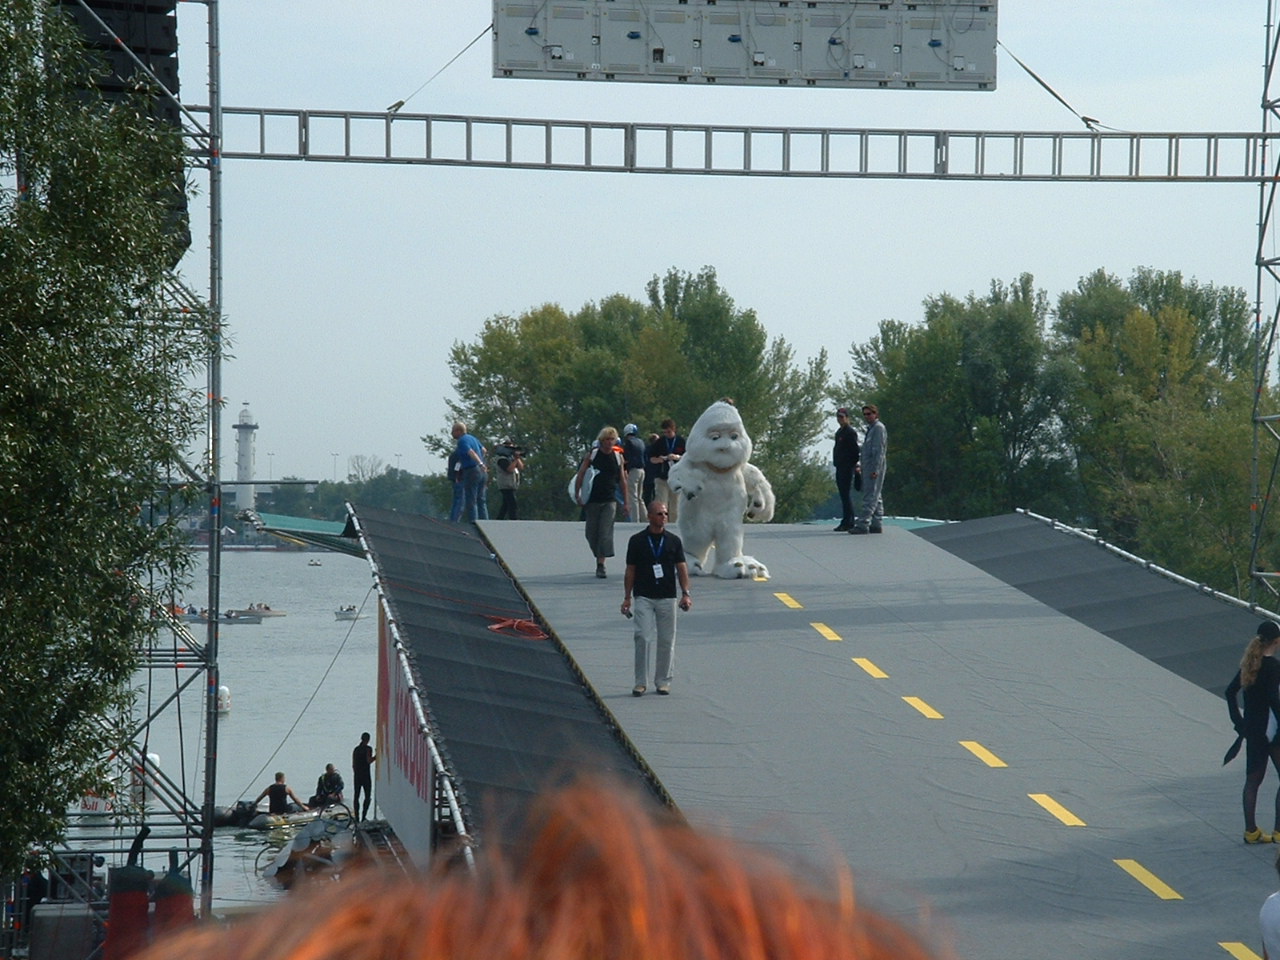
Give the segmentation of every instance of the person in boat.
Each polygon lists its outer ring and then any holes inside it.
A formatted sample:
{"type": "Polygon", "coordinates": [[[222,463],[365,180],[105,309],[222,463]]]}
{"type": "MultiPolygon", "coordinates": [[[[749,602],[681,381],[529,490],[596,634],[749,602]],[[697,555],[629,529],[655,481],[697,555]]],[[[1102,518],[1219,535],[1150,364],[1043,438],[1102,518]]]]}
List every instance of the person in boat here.
{"type": "Polygon", "coordinates": [[[283,814],[308,810],[308,806],[301,801],[287,784],[284,772],[280,771],[275,774],[274,782],[264,789],[254,801],[254,807],[265,797],[269,798],[268,812],[272,814],[283,814]]]}
{"type": "Polygon", "coordinates": [[[326,765],[325,772],[318,778],[315,795],[310,800],[311,806],[324,806],[342,802],[343,798],[344,783],[333,762],[326,765]]]}

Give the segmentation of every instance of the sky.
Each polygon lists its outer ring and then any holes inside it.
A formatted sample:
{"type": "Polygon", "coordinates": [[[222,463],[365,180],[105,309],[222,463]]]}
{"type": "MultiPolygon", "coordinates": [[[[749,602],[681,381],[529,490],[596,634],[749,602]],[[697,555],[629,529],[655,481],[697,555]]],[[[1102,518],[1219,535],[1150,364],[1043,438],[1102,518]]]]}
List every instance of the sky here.
{"type": "MultiPolygon", "coordinates": [[[[800,363],[825,348],[835,378],[849,372],[849,347],[873,337],[882,319],[920,322],[924,299],[946,293],[961,297],[1029,272],[1053,300],[1098,267],[1125,279],[1143,265],[1254,294],[1259,189],[1245,184],[1075,184],[712,177],[245,160],[223,163],[223,307],[233,356],[223,364],[223,478],[235,477],[234,421],[247,403],[257,424],[255,479],[344,479],[354,455],[421,474],[443,469],[419,438],[448,429],[449,346],[475,340],[487,319],[557,303],[571,311],[619,292],[643,300],[646,281],[673,268],[694,273],[709,264],[739,308],[752,308],[771,339],[786,339],[800,363]]],[[[492,43],[487,35],[423,87],[486,28],[494,13],[487,0],[369,0],[363,3],[218,2],[223,106],[378,112],[405,98],[404,112],[600,121],[988,131],[1083,130],[1083,124],[1014,62],[1015,54],[1079,112],[1121,131],[1246,132],[1261,130],[1266,4],[1261,0],[1214,4],[1191,0],[1008,0],[999,7],[998,89],[983,93],[743,87],[493,79],[492,43]]],[[[183,102],[207,104],[205,4],[178,5],[183,102]]],[[[208,292],[207,177],[194,171],[193,244],[179,271],[197,293],[208,292]]]]}

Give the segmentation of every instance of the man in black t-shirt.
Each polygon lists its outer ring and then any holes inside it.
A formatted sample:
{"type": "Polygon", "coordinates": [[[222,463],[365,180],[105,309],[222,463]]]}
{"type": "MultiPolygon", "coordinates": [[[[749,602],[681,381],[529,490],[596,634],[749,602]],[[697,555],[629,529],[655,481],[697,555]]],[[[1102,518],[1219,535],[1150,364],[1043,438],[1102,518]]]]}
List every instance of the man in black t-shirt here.
{"type": "Polygon", "coordinates": [[[268,812],[272,814],[281,814],[306,810],[310,808],[300,800],[286,783],[285,775],[283,771],[275,773],[274,782],[262,791],[255,799],[253,803],[255,807],[264,797],[269,797],[269,807],[268,812]],[[291,802],[296,806],[296,810],[291,808],[291,802]]]}
{"type": "Polygon", "coordinates": [[[670,467],[682,459],[686,451],[686,439],[678,434],[675,422],[671,417],[663,420],[660,426],[661,434],[646,450],[646,456],[654,467],[654,498],[666,503],[669,510],[668,522],[677,523],[679,510],[679,496],[667,483],[670,467]]]}
{"type": "Polygon", "coordinates": [[[371,768],[376,756],[370,744],[371,735],[366,732],[361,735],[360,743],[353,749],[352,760],[354,794],[352,804],[352,815],[358,814],[361,820],[366,819],[371,800],[371,791],[372,787],[371,768]],[[362,791],[364,796],[362,812],[360,807],[362,791]]]}
{"type": "Polygon", "coordinates": [[[627,520],[633,522],[640,521],[644,516],[644,506],[647,502],[643,497],[643,488],[646,470],[646,445],[639,435],[638,425],[631,423],[625,427],[622,441],[624,462],[626,469],[626,481],[631,502],[631,508],[627,520]]]}
{"type": "Polygon", "coordinates": [[[679,609],[688,611],[692,604],[687,566],[682,542],[678,536],[665,530],[668,513],[667,505],[657,498],[648,507],[648,527],[630,538],[627,546],[622,614],[632,618],[634,602],[635,685],[632,692],[637,697],[645,694],[650,660],[649,650],[656,645],[654,679],[657,692],[662,695],[669,694],[673,670],[676,623],[676,588],[678,580],[680,591],[679,609]]]}

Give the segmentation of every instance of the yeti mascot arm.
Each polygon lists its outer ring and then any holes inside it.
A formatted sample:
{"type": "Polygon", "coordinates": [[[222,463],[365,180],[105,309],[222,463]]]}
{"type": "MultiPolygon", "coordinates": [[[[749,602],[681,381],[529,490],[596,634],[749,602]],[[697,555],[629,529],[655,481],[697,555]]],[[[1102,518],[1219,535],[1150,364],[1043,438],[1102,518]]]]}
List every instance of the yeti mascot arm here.
{"type": "Polygon", "coordinates": [[[775,500],[772,488],[760,470],[748,462],[754,447],[736,407],[722,400],[711,405],[696,421],[687,438],[685,456],[671,467],[667,483],[682,498],[677,526],[684,546],[690,572],[696,575],[715,575],[724,579],[746,578],[767,579],[768,571],[762,562],[743,554],[743,517],[766,523],[773,517],[775,500]]]}

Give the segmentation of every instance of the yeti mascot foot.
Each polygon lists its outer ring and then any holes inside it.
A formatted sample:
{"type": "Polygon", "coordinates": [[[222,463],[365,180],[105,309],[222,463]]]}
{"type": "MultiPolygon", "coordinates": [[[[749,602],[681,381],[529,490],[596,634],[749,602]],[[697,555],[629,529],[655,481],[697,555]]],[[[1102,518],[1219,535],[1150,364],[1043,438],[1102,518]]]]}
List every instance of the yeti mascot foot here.
{"type": "Polygon", "coordinates": [[[667,483],[681,499],[677,525],[684,545],[689,571],[695,575],[714,575],[727,579],[745,578],[768,579],[768,570],[762,562],[743,554],[743,518],[766,523],[774,517],[775,499],[771,486],[759,469],[748,462],[754,448],[735,405],[719,400],[702,413],[688,435],[685,456],[671,467],[667,483]]]}

